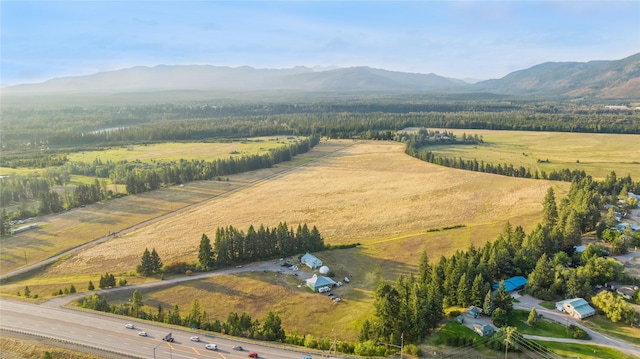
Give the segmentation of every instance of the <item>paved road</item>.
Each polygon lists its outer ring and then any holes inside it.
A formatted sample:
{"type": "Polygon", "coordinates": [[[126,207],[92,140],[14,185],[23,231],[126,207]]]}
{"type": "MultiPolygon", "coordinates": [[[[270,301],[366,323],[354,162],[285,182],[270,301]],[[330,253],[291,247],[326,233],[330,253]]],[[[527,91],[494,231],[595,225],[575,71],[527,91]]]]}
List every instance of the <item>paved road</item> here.
{"type": "Polygon", "coordinates": [[[567,326],[572,324],[584,330],[591,336],[592,340],[584,341],[572,339],[554,338],[546,338],[540,337],[540,340],[558,341],[562,342],[592,344],[610,347],[621,351],[627,354],[640,358],[640,345],[635,345],[613,338],[604,335],[583,326],[580,321],[556,310],[549,310],[539,305],[540,301],[528,295],[518,297],[519,303],[514,303],[514,309],[518,309],[528,311],[535,307],[537,312],[548,318],[567,326]]]}
{"type": "Polygon", "coordinates": [[[246,358],[249,351],[256,351],[263,359],[297,359],[306,355],[321,357],[320,353],[315,353],[300,347],[289,347],[263,342],[250,342],[242,339],[204,333],[182,328],[168,328],[152,322],[136,321],[135,319],[66,308],[45,306],[22,302],[0,299],[0,332],[3,336],[10,335],[10,330],[60,340],[133,358],[210,358],[233,359],[246,358]],[[161,340],[170,331],[173,335],[176,342],[168,343],[161,340]],[[218,351],[204,349],[207,343],[218,344],[218,351]],[[194,342],[189,339],[192,335],[200,337],[201,342],[194,342]],[[236,351],[231,348],[236,345],[240,345],[246,350],[236,351]],[[124,328],[126,323],[134,323],[135,329],[124,328]],[[138,335],[138,331],[146,331],[149,336],[143,337],[138,335]]]}

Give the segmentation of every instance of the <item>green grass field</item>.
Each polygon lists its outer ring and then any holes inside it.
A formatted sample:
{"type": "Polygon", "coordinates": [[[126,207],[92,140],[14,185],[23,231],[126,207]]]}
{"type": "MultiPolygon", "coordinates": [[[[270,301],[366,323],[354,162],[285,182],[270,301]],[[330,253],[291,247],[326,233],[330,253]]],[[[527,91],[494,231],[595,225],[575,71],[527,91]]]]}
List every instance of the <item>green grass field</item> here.
{"type": "Polygon", "coordinates": [[[571,170],[583,170],[595,179],[600,180],[604,179],[611,171],[615,171],[618,177],[630,176],[637,181],[640,176],[640,135],[597,134],[548,132],[504,131],[476,130],[448,130],[461,137],[464,132],[468,135],[477,134],[482,137],[485,143],[477,146],[431,146],[426,149],[442,156],[467,160],[475,159],[496,165],[501,164],[511,164],[516,168],[520,166],[531,169],[532,173],[536,170],[550,172],[554,170],[558,171],[567,168],[571,170]],[[538,160],[550,162],[538,163],[538,160]]]}
{"type": "Polygon", "coordinates": [[[536,341],[550,350],[558,354],[569,358],[592,359],[601,359],[605,358],[610,359],[632,359],[636,357],[627,355],[617,350],[603,346],[589,345],[578,343],[567,343],[544,341],[536,341]]]}
{"type": "Polygon", "coordinates": [[[68,155],[69,161],[91,163],[95,160],[118,162],[119,161],[137,161],[146,162],[161,161],[166,162],[177,161],[181,159],[210,161],[246,155],[262,154],[274,149],[298,141],[297,137],[275,136],[271,137],[261,137],[223,142],[179,142],[145,145],[134,145],[110,148],[103,151],[96,151],[76,152],[68,155]]]}

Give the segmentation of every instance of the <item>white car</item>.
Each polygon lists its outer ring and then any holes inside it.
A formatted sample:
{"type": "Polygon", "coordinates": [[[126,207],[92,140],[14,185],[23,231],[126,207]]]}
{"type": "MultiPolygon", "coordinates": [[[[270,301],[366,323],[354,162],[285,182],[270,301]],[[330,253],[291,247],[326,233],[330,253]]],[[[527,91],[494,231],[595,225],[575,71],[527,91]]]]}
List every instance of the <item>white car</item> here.
{"type": "Polygon", "coordinates": [[[144,331],[142,331],[137,333],[139,334],[137,335],[145,337],[149,335],[144,331]]]}
{"type": "Polygon", "coordinates": [[[133,329],[135,328],[133,324],[129,323],[124,326],[129,329],[133,329]]]}
{"type": "Polygon", "coordinates": [[[333,300],[335,302],[340,302],[341,300],[342,299],[338,297],[334,297],[333,300]]]}
{"type": "Polygon", "coordinates": [[[195,336],[191,336],[193,337],[190,337],[190,340],[195,342],[199,342],[200,341],[199,337],[195,336]]]}
{"type": "Polygon", "coordinates": [[[217,350],[217,346],[216,344],[212,344],[210,343],[205,345],[205,348],[211,350],[217,350]]]}

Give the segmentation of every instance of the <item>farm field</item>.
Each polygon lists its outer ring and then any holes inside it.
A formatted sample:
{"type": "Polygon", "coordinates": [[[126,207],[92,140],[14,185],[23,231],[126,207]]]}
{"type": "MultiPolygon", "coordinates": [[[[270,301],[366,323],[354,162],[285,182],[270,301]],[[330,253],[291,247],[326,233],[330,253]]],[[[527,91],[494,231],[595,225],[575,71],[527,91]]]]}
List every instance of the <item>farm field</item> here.
{"type": "MultiPolygon", "coordinates": [[[[28,285],[33,293],[47,298],[53,290],[73,283],[79,291],[84,291],[89,280],[96,281],[106,270],[135,284],[145,280],[132,274],[145,248],[155,248],[165,264],[177,261],[196,262],[199,240],[204,232],[213,239],[216,228],[231,225],[244,231],[251,224],[272,227],[283,221],[294,227],[301,223],[317,226],[328,244],[361,243],[357,248],[316,253],[338,275],[353,275],[353,285],[340,288],[344,302],[326,309],[324,297],[297,288],[298,281],[291,276],[276,278],[272,274],[241,274],[196,281],[146,293],[145,304],[152,306],[159,301],[178,305],[185,315],[195,295],[202,296],[203,309],[224,321],[229,311],[247,311],[253,318],[262,320],[269,307],[282,317],[285,329],[321,337],[330,323],[339,323],[339,336],[345,340],[356,338],[361,324],[372,312],[372,292],[380,279],[394,280],[398,275],[415,272],[420,253],[425,249],[432,260],[472,245],[478,246],[495,238],[507,221],[530,231],[540,219],[543,199],[548,188],[553,186],[557,197],[563,196],[569,187],[569,183],[506,177],[447,168],[423,162],[405,155],[403,144],[383,141],[362,142],[347,140],[322,141],[311,151],[277,167],[229,177],[229,181],[202,181],[78,209],[78,214],[86,213],[88,217],[68,216],[69,222],[57,222],[53,215],[40,230],[13,237],[16,241],[31,238],[27,248],[36,249],[43,255],[63,241],[82,233],[85,242],[115,229],[130,227],[143,219],[168,214],[155,223],[130,230],[106,242],[78,252],[38,273],[38,277],[3,284],[2,295],[13,295],[28,285]],[[199,290],[223,283],[225,289],[212,294],[199,290]],[[308,303],[322,301],[317,311],[308,312],[308,303]],[[427,230],[463,224],[460,228],[431,232],[427,230]],[[281,295],[263,297],[264,288],[281,295]],[[218,303],[230,303],[225,310],[218,309],[218,303]],[[291,295],[296,296],[294,302],[304,304],[293,307],[291,295]],[[207,300],[209,295],[218,296],[216,301],[207,300]],[[120,207],[105,208],[118,202],[120,207]],[[306,317],[303,321],[288,316],[306,317]],[[144,200],[139,203],[123,201],[144,200]]],[[[21,265],[22,246],[15,245],[11,258],[16,267],[21,265]]]]}
{"type": "MultiPolygon", "coordinates": [[[[125,276],[130,283],[141,282],[142,278],[131,275],[145,248],[155,248],[166,265],[176,261],[196,262],[199,240],[204,232],[213,239],[216,228],[230,225],[245,230],[250,224],[272,227],[283,221],[294,227],[301,223],[317,226],[328,244],[361,243],[357,248],[316,253],[338,274],[348,273],[354,276],[353,284],[343,288],[344,302],[334,310],[305,311],[306,321],[288,317],[309,306],[294,307],[288,295],[263,298],[253,276],[234,275],[225,287],[243,297],[260,298],[246,310],[259,321],[263,312],[270,307],[285,319],[286,329],[321,336],[326,327],[314,323],[341,323],[339,335],[345,339],[355,339],[361,324],[372,312],[372,291],[381,279],[394,279],[399,275],[415,271],[420,253],[425,249],[433,260],[473,245],[478,246],[496,237],[507,221],[531,230],[540,218],[543,198],[550,185],[560,197],[568,188],[568,183],[512,178],[452,169],[431,164],[406,156],[403,144],[391,142],[324,141],[306,155],[330,154],[312,162],[306,162],[305,156],[295,159],[305,165],[245,188],[181,210],[151,225],[132,230],[108,241],[81,251],[39,273],[38,278],[4,285],[1,291],[6,295],[14,294],[28,284],[32,293],[48,296],[53,290],[72,284],[82,292],[91,278],[95,281],[106,271],[125,276]],[[431,232],[426,231],[453,225],[465,225],[460,228],[431,232]]],[[[148,294],[157,300],[178,305],[187,312],[193,296],[184,296],[185,290],[221,281],[217,278],[185,284],[162,290],[165,294],[148,294]]],[[[273,287],[271,291],[284,293],[298,290],[294,284],[267,278],[259,280],[262,286],[273,287]]],[[[203,305],[203,310],[225,319],[229,311],[242,311],[243,307],[234,308],[232,297],[226,297],[215,302],[230,303],[222,313],[203,305]]],[[[327,299],[308,293],[314,301],[327,299]]],[[[181,190],[205,184],[192,183],[181,190]]],[[[227,182],[208,181],[219,186],[227,182]]],[[[154,203],[173,203],[166,200],[154,203]]]]}
{"type": "MultiPolygon", "coordinates": [[[[70,162],[77,162],[92,163],[97,160],[104,162],[109,161],[113,162],[124,161],[133,162],[137,161],[149,163],[156,162],[167,162],[178,161],[182,159],[211,161],[246,155],[261,155],[272,149],[278,148],[295,142],[300,138],[292,136],[273,136],[271,137],[258,137],[241,140],[209,142],[178,142],[142,145],[133,145],[107,148],[103,150],[75,152],[68,154],[67,157],[70,162]]],[[[14,168],[0,167],[0,176],[15,175],[25,176],[34,173],[43,171],[43,169],[14,168]]],[[[72,176],[72,181],[80,183],[92,183],[93,179],[83,179],[84,176],[72,176]]]]}
{"type": "Polygon", "coordinates": [[[270,137],[258,137],[241,140],[208,142],[179,142],[143,145],[133,145],[107,149],[103,151],[97,151],[75,152],[68,155],[69,161],[90,163],[99,158],[102,162],[111,161],[115,162],[125,160],[130,162],[134,161],[149,162],[157,161],[166,162],[177,161],[181,159],[210,161],[245,155],[260,155],[266,153],[271,149],[278,148],[297,141],[298,137],[276,136],[270,137]]]}
{"type": "Polygon", "coordinates": [[[597,180],[602,180],[612,171],[616,172],[617,177],[623,177],[629,175],[636,181],[640,176],[640,135],[545,132],[521,131],[459,130],[447,130],[459,137],[464,133],[471,135],[477,134],[482,137],[485,143],[478,146],[430,146],[425,149],[445,157],[456,158],[460,157],[466,160],[475,159],[496,165],[501,164],[512,164],[516,168],[520,166],[531,169],[532,175],[536,170],[549,173],[554,170],[558,171],[567,168],[573,170],[583,170],[597,180]],[[549,163],[538,163],[538,159],[549,163]]]}
{"type": "Polygon", "coordinates": [[[345,148],[327,157],[270,180],[184,210],[152,225],[146,226],[84,251],[50,269],[46,274],[56,277],[74,272],[102,273],[107,265],[116,274],[134,269],[146,247],[154,247],[166,264],[175,261],[196,261],[198,245],[203,232],[213,238],[217,228],[230,225],[245,230],[249,225],[273,227],[283,221],[294,227],[302,223],[317,226],[328,244],[361,243],[365,252],[371,247],[376,258],[402,263],[415,264],[421,251],[426,248],[432,256],[446,255],[460,248],[467,248],[470,244],[481,245],[500,231],[507,220],[522,225],[528,230],[538,221],[542,207],[542,198],[551,185],[561,194],[569,187],[567,183],[511,178],[446,168],[423,162],[405,155],[402,144],[391,142],[363,142],[345,148]],[[456,230],[426,233],[428,229],[444,227],[455,224],[467,226],[456,230]],[[408,257],[407,253],[414,253],[416,258],[408,257]]]}

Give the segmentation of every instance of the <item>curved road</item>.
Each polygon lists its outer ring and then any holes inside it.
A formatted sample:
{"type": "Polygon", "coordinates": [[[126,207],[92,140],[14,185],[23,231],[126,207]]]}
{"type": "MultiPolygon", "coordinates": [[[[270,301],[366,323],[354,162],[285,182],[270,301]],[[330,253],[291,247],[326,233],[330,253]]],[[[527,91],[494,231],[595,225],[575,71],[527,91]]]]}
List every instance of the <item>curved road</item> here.
{"type": "Polygon", "coordinates": [[[547,318],[566,325],[574,325],[582,329],[591,336],[592,340],[582,340],[558,338],[550,338],[524,335],[524,337],[540,340],[565,342],[570,343],[580,343],[605,346],[612,348],[633,356],[640,358],[640,346],[630,344],[624,341],[609,337],[585,327],[580,324],[580,321],[568,315],[555,310],[549,310],[539,305],[540,301],[528,295],[524,295],[517,298],[519,302],[514,304],[514,309],[517,309],[529,311],[535,307],[537,312],[547,318]]]}

